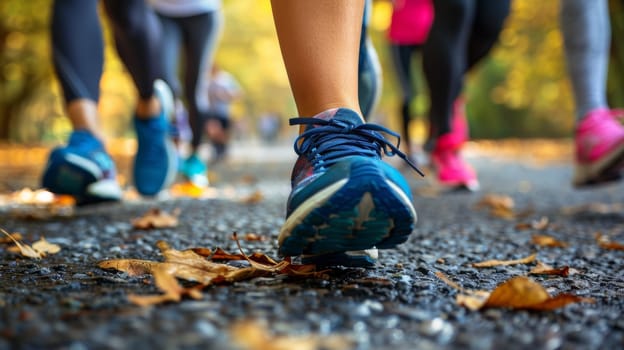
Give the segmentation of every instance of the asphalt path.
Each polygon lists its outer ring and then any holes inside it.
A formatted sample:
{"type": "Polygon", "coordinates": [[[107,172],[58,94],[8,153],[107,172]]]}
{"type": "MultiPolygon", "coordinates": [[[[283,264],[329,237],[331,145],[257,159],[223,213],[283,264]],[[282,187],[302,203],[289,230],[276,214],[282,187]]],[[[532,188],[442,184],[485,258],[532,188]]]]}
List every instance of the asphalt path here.
{"type": "MultiPolygon", "coordinates": [[[[7,205],[0,206],[0,229],[21,233],[27,243],[43,238],[61,247],[61,251],[36,260],[8,251],[9,244],[0,244],[0,349],[495,349],[616,349],[624,346],[624,251],[602,247],[596,235],[624,244],[624,182],[579,191],[570,186],[572,171],[569,161],[538,162],[534,159],[470,150],[467,155],[480,174],[481,190],[475,193],[439,191],[428,175],[424,179],[406,168],[401,168],[413,189],[419,221],[409,241],[395,249],[381,251],[378,265],[373,268],[333,268],[319,276],[297,277],[275,274],[206,287],[200,300],[188,298],[150,307],[139,307],[129,302],[128,295],[159,293],[150,275],[134,276],[97,267],[99,261],[116,258],[164,260],[155,243],[163,240],[176,249],[203,247],[239,251],[231,233],[252,233],[266,240],[242,240],[241,245],[246,253],[261,252],[277,259],[276,238],[283,220],[293,156],[289,146],[233,148],[231,161],[211,167],[212,190],[202,198],[188,198],[171,195],[153,201],[130,196],[120,203],[80,208],[69,216],[57,215],[34,218],[7,205]],[[527,276],[544,287],[550,296],[568,293],[584,299],[547,312],[496,306],[474,311],[458,303],[457,296],[471,290],[491,291],[504,282],[516,276],[527,276]],[[130,222],[155,207],[167,212],[179,211],[179,223],[176,227],[145,230],[135,229],[130,222]],[[536,262],[480,268],[471,264],[493,259],[510,260],[525,258],[533,253],[540,262],[574,271],[568,275],[529,275],[536,262]],[[563,243],[561,247],[545,247],[532,241],[539,233],[563,243]],[[501,199],[483,205],[484,197],[492,194],[501,199]],[[493,205],[505,207],[492,212],[493,205]]],[[[34,183],[32,175],[2,180],[12,188],[34,183]]]]}

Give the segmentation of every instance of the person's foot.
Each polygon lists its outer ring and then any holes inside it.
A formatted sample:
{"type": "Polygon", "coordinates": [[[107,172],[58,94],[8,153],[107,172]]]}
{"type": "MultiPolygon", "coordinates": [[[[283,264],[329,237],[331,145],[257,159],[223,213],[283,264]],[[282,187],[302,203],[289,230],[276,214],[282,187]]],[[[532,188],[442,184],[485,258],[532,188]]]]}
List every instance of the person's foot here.
{"type": "Polygon", "coordinates": [[[594,185],[614,181],[621,178],[621,171],[624,164],[624,126],[616,119],[611,111],[607,109],[598,109],[591,112],[581,120],[576,129],[575,135],[576,161],[573,182],[574,187],[580,187],[594,185]]]}
{"type": "Polygon", "coordinates": [[[456,147],[454,135],[450,134],[446,134],[441,136],[436,140],[434,149],[431,155],[431,161],[437,177],[438,183],[444,187],[454,189],[466,189],[470,191],[477,191],[479,188],[479,183],[477,179],[476,173],[472,167],[461,158],[461,150],[456,147]]]}
{"type": "Polygon", "coordinates": [[[292,191],[287,202],[287,216],[278,238],[280,254],[284,256],[301,256],[308,261],[323,262],[335,265],[371,265],[377,259],[371,253],[373,248],[388,249],[406,241],[414,228],[416,213],[409,185],[399,172],[381,159],[382,155],[398,155],[407,161],[406,156],[381,136],[380,131],[394,136],[398,135],[380,126],[364,123],[357,113],[348,109],[334,109],[320,114],[312,118],[297,118],[289,120],[291,125],[307,125],[307,130],[295,140],[295,150],[299,157],[292,171],[292,191]]]}
{"type": "Polygon", "coordinates": [[[70,195],[74,197],[78,205],[120,200],[122,196],[122,191],[117,181],[114,162],[106,152],[102,143],[89,132],[85,130],[77,130],[71,133],[67,146],[55,148],[51,153],[43,173],[42,186],[52,192],[58,194],[70,195]]]}
{"type": "Polygon", "coordinates": [[[181,167],[181,173],[192,183],[198,186],[203,187],[209,184],[208,178],[206,174],[207,172],[207,168],[205,163],[194,153],[183,161],[181,167]]]}
{"type": "Polygon", "coordinates": [[[140,194],[146,196],[154,196],[164,189],[171,185],[175,178],[177,167],[177,154],[175,146],[170,138],[170,117],[173,107],[173,97],[170,89],[163,81],[157,80],[154,85],[155,93],[161,104],[161,112],[157,117],[142,119],[135,116],[134,124],[138,142],[138,149],[135,157],[133,173],[135,187],[140,194]]]}

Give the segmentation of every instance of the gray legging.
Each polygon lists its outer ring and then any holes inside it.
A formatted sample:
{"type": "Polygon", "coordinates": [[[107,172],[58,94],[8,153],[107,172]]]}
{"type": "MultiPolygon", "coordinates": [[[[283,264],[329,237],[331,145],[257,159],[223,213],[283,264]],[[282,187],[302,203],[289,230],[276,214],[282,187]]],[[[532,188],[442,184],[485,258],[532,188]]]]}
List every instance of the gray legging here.
{"type": "Polygon", "coordinates": [[[200,145],[203,133],[203,126],[207,118],[209,105],[208,94],[209,73],[218,39],[223,23],[221,11],[212,11],[210,12],[187,17],[169,17],[159,13],[163,30],[163,50],[162,57],[164,69],[164,79],[172,88],[176,97],[185,96],[189,114],[189,123],[193,134],[191,144],[194,149],[200,145]],[[179,79],[179,60],[182,47],[185,60],[183,65],[184,73],[184,89],[179,79]]]}
{"type": "Polygon", "coordinates": [[[561,2],[560,24],[564,40],[564,46],[568,70],[575,98],[577,120],[581,120],[590,110],[608,107],[606,99],[606,81],[608,66],[611,31],[607,0],[565,0],[561,2]]]}

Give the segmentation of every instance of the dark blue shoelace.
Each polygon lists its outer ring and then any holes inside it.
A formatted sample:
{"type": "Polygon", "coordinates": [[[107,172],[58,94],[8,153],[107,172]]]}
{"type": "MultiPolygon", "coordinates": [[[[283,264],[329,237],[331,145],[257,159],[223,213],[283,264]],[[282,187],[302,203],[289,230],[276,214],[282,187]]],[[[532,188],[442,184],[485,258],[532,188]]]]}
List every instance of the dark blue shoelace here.
{"type": "Polygon", "coordinates": [[[377,157],[381,158],[382,154],[388,156],[398,156],[402,159],[412,168],[422,176],[424,175],[408,158],[406,154],[399,150],[400,140],[400,135],[384,127],[373,124],[361,124],[357,125],[335,118],[328,120],[313,118],[294,118],[289,120],[290,125],[315,125],[304,132],[295,140],[294,149],[298,155],[304,155],[309,158],[316,170],[327,168],[347,156],[356,156],[377,157]],[[382,132],[394,136],[397,140],[396,146],[379,133],[382,132]]]}

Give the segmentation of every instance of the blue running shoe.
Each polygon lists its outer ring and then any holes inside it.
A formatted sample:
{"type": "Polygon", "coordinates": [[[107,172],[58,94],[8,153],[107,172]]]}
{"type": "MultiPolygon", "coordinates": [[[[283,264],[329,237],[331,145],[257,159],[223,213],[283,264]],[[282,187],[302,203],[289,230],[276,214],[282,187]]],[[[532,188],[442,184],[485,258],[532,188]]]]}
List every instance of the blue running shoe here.
{"type": "Polygon", "coordinates": [[[308,261],[320,261],[326,258],[336,265],[355,266],[369,266],[377,259],[373,256],[366,257],[357,251],[369,251],[373,248],[388,249],[406,241],[413,230],[416,219],[416,212],[412,203],[413,199],[408,183],[398,171],[382,160],[382,155],[398,155],[420,173],[416,168],[398,148],[386,140],[379,132],[383,132],[399,138],[398,134],[378,125],[363,123],[357,112],[347,109],[337,109],[322,113],[312,118],[298,118],[289,120],[291,125],[307,125],[307,130],[295,140],[295,151],[299,156],[292,173],[292,191],[287,202],[287,217],[278,237],[279,253],[284,256],[301,256],[308,261]]]}
{"type": "Polygon", "coordinates": [[[203,187],[209,184],[208,178],[206,174],[207,172],[207,168],[204,162],[194,153],[186,159],[185,159],[181,166],[181,173],[191,182],[197,186],[203,187]]]}
{"type": "Polygon", "coordinates": [[[122,191],[116,179],[116,174],[114,162],[106,152],[102,143],[87,130],[75,130],[70,136],[67,146],[55,148],[51,153],[43,173],[42,186],[52,192],[58,194],[70,195],[74,197],[78,205],[82,205],[108,201],[116,201],[121,199],[122,191]]]}
{"type": "Polygon", "coordinates": [[[168,187],[173,183],[177,170],[177,154],[175,146],[170,137],[170,116],[173,111],[173,98],[170,88],[161,80],[157,80],[154,85],[155,92],[161,104],[161,112],[157,117],[146,119],[134,118],[134,124],[138,142],[138,149],[135,157],[133,174],[135,187],[140,194],[146,196],[155,196],[162,190],[168,187]]]}

